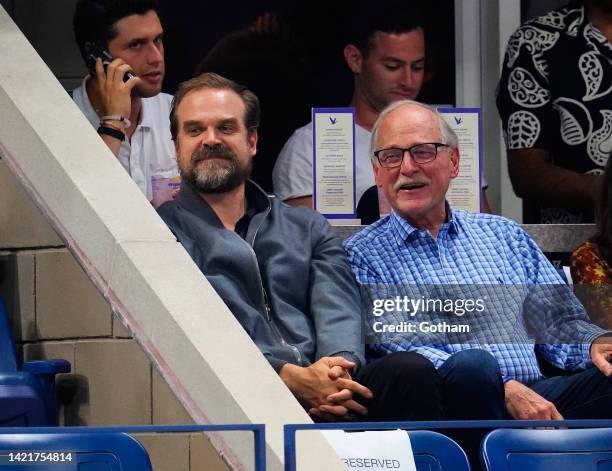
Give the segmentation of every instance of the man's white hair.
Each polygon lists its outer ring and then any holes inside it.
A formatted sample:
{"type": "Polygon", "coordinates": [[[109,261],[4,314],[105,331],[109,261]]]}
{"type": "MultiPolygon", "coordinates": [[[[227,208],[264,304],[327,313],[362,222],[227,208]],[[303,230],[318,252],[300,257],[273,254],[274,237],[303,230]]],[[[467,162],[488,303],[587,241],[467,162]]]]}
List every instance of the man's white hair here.
{"type": "Polygon", "coordinates": [[[370,144],[370,158],[378,165],[378,161],[374,155],[377,146],[378,132],[381,125],[386,116],[393,111],[403,106],[411,105],[415,105],[425,109],[431,112],[437,117],[442,137],[443,143],[449,146],[458,148],[458,137],[454,131],[438,111],[434,108],[428,105],[412,100],[406,99],[393,102],[383,109],[374,124],[370,144]]]}

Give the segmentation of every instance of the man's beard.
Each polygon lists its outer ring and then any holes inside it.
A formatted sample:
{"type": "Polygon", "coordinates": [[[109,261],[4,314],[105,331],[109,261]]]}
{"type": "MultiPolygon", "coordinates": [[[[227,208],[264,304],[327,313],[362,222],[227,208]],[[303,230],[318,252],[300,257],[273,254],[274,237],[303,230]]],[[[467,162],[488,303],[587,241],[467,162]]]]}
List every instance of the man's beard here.
{"type": "Polygon", "coordinates": [[[220,144],[212,146],[204,146],[193,154],[191,158],[191,167],[188,172],[181,171],[182,179],[200,193],[222,193],[230,191],[236,188],[244,182],[250,175],[252,168],[252,162],[250,159],[248,164],[242,165],[237,155],[224,145],[220,144]]]}

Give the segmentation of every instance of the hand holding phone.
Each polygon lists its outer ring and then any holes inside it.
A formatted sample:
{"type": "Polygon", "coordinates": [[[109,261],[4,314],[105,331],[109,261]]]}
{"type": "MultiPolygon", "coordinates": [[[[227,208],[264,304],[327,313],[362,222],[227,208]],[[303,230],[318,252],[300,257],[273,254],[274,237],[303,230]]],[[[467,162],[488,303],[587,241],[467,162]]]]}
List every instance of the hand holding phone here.
{"type": "Polygon", "coordinates": [[[96,83],[96,92],[94,96],[96,102],[95,109],[99,116],[122,116],[130,120],[136,119],[131,115],[132,105],[132,90],[141,83],[141,79],[132,73],[130,65],[118,58],[114,59],[105,51],[93,43],[86,43],[86,50],[87,64],[90,69],[92,81],[96,83]]]}
{"type": "MultiPolygon", "coordinates": [[[[105,73],[108,65],[113,61],[113,57],[104,49],[95,43],[91,42],[86,42],[84,46],[86,53],[87,60],[87,64],[89,71],[92,76],[96,75],[95,65],[98,58],[102,60],[105,73]]],[[[131,78],[136,76],[133,73],[128,71],[124,74],[123,81],[126,82],[131,78]]]]}

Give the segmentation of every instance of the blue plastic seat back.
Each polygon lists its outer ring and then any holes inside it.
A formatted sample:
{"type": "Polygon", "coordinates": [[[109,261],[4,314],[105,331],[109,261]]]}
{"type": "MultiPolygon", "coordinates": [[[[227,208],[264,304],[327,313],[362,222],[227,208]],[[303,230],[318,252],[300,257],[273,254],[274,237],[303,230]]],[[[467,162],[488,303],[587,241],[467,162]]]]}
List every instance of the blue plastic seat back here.
{"type": "Polygon", "coordinates": [[[16,372],[14,373],[4,373],[0,372],[0,426],[7,427],[33,426],[48,425],[46,406],[42,398],[42,393],[38,379],[27,373],[16,372]]]}
{"type": "Polygon", "coordinates": [[[430,431],[408,431],[415,461],[417,471],[470,471],[469,461],[465,453],[456,442],[442,434],[430,431]]]}
{"type": "Polygon", "coordinates": [[[7,309],[4,300],[2,296],[0,296],[0,372],[17,372],[17,366],[15,352],[12,338],[12,334],[9,322],[7,309]]]}
{"type": "Polygon", "coordinates": [[[23,426],[48,424],[47,413],[43,399],[43,393],[39,380],[28,373],[18,372],[14,347],[6,306],[3,297],[0,295],[0,426],[23,426]]]}
{"type": "Polygon", "coordinates": [[[55,471],[153,471],[147,452],[137,440],[124,433],[96,432],[86,432],[11,434],[0,433],[0,471],[42,471],[47,469],[55,471]],[[33,459],[40,459],[50,460],[48,467],[31,461],[33,459]]]}
{"type": "Polygon", "coordinates": [[[481,446],[481,459],[484,469],[491,471],[495,470],[518,471],[558,471],[569,470],[592,471],[612,471],[612,429],[582,429],[548,430],[504,429],[491,431],[484,439],[481,446]]]}

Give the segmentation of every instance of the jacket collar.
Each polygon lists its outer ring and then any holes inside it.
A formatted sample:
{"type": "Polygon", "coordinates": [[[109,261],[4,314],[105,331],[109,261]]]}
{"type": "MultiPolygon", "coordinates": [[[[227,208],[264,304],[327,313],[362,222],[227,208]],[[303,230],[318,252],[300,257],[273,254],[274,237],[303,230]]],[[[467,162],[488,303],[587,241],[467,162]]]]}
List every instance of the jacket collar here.
{"type": "MultiPolygon", "coordinates": [[[[181,206],[208,223],[218,228],[224,228],[222,223],[212,208],[192,186],[183,181],[180,191],[175,200],[181,206]]],[[[245,194],[247,202],[247,210],[253,209],[254,218],[260,214],[267,214],[271,208],[271,204],[268,196],[258,185],[249,179],[246,181],[245,190],[245,194]]],[[[251,228],[249,228],[249,233],[251,232],[251,228]]]]}

